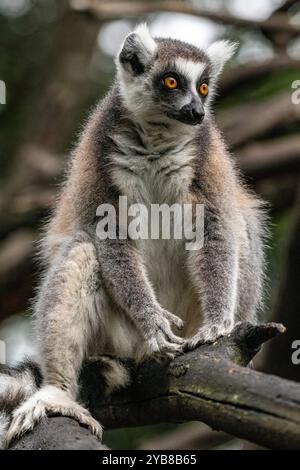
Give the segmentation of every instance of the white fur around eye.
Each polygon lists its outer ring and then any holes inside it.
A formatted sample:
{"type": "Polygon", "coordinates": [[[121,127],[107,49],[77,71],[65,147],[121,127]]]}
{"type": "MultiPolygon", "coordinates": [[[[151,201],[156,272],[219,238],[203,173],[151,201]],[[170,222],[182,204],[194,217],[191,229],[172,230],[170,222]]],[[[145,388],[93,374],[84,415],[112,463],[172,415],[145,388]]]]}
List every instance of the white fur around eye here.
{"type": "Polygon", "coordinates": [[[175,64],[176,68],[181,74],[189,79],[191,83],[195,87],[204,70],[207,64],[203,63],[199,63],[184,59],[185,58],[178,58],[175,60],[175,64]]]}

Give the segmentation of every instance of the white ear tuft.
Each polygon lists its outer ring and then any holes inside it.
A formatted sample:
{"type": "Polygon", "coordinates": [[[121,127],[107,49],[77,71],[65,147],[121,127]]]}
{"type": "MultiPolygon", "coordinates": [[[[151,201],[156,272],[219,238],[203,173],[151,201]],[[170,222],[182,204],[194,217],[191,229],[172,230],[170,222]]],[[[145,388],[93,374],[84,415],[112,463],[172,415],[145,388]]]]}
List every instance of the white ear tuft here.
{"type": "Polygon", "coordinates": [[[212,44],[208,49],[207,53],[212,63],[214,73],[218,75],[222,70],[226,62],[232,58],[237,49],[238,45],[237,43],[233,43],[229,41],[225,40],[221,40],[212,44]]]}
{"type": "Polygon", "coordinates": [[[133,32],[139,36],[141,42],[148,51],[152,53],[154,52],[157,46],[156,42],[154,40],[151,35],[148,27],[146,23],[142,23],[136,27],[133,32]]]}
{"type": "Polygon", "coordinates": [[[120,72],[125,71],[134,76],[144,73],[146,65],[150,62],[157,45],[150,33],[146,24],[141,24],[131,33],[126,36],[116,60],[117,67],[120,72]]]}

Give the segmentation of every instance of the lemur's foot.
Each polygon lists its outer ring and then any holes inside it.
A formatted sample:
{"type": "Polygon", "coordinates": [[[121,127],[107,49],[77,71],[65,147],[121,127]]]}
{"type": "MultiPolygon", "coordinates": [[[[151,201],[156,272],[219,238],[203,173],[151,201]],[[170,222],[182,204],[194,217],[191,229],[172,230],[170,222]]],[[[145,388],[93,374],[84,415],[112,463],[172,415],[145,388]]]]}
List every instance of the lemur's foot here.
{"type": "Polygon", "coordinates": [[[191,338],[186,341],[185,350],[193,350],[198,346],[202,344],[208,343],[212,343],[221,337],[230,334],[234,326],[234,322],[229,320],[225,320],[219,324],[209,324],[204,326],[200,328],[196,334],[191,338]]]}
{"type": "Polygon", "coordinates": [[[87,410],[70,398],[66,392],[52,385],[46,385],[39,390],[30,398],[14,411],[12,420],[6,438],[6,446],[8,447],[12,441],[18,438],[25,433],[33,429],[35,425],[48,415],[60,415],[76,419],[81,424],[89,428],[91,432],[101,440],[102,438],[102,428],[99,422],[94,419],[87,410]]]}

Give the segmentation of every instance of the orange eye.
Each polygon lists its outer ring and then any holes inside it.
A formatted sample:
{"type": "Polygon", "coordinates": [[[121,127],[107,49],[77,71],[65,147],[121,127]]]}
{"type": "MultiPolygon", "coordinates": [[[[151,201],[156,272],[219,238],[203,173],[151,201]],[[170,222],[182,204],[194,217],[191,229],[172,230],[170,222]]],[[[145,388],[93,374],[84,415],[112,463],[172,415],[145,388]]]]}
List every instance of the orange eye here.
{"type": "Polygon", "coordinates": [[[206,96],[207,95],[209,91],[209,87],[207,83],[202,83],[199,88],[199,93],[204,96],[206,96]]]}
{"type": "Polygon", "coordinates": [[[173,77],[169,76],[171,77],[166,77],[164,80],[164,86],[170,90],[175,89],[177,88],[178,84],[177,80],[173,77]]]}

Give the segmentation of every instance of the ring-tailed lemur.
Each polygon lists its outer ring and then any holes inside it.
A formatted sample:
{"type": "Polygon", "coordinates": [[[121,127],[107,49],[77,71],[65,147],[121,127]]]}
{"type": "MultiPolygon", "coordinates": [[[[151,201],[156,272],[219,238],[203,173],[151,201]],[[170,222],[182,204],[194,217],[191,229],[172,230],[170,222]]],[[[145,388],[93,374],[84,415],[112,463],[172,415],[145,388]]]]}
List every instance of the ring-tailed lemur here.
{"type": "MultiPolygon", "coordinates": [[[[10,370],[8,375],[1,375],[0,402],[2,413],[2,439],[8,444],[12,439],[30,429],[47,413],[59,413],[76,418],[101,438],[101,426],[77,400],[79,371],[84,358],[90,354],[105,355],[140,360],[158,353],[172,357],[186,348],[191,348],[229,333],[236,322],[243,320],[254,321],[262,298],[264,213],[260,201],[245,189],[214,121],[210,108],[219,75],[225,63],[233,55],[235,47],[226,41],[215,42],[206,52],[179,40],[152,38],[146,26],[142,25],[126,37],[117,59],[117,74],[115,82],[107,96],[94,111],[73,154],[66,182],[44,239],[42,253],[46,268],[34,309],[39,351],[38,366],[29,365],[10,370]],[[147,240],[143,242],[124,238],[100,240],[96,235],[96,211],[99,204],[110,203],[117,207],[119,195],[127,196],[130,203],[178,203],[205,204],[204,247],[197,251],[186,251],[184,240],[147,240]]],[[[125,384],[129,378],[119,362],[106,359],[105,376],[110,389],[125,384]]]]}

